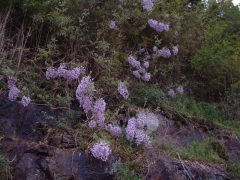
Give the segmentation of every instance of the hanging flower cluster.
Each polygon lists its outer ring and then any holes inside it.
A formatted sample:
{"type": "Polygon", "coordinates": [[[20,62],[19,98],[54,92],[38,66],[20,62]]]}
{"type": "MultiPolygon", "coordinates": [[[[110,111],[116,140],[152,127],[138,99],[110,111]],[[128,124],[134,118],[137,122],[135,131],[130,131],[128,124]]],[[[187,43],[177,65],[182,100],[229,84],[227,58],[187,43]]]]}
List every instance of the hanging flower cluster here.
{"type": "MultiPolygon", "coordinates": [[[[18,96],[20,92],[20,88],[19,90],[16,86],[16,81],[17,83],[18,79],[12,76],[8,76],[8,84],[9,92],[8,97],[10,101],[15,101],[18,96]]],[[[29,97],[23,96],[21,102],[24,107],[28,106],[31,101],[31,99],[29,97]]]]}
{"type": "MultiPolygon", "coordinates": [[[[157,58],[159,57],[170,58],[171,56],[171,52],[168,48],[164,47],[162,49],[158,49],[155,45],[153,48],[153,57],[157,58]]],[[[172,53],[175,55],[179,54],[178,53],[178,48],[179,47],[175,46],[172,48],[172,53]]]]}
{"type": "Polygon", "coordinates": [[[31,99],[29,97],[23,96],[21,102],[24,107],[28,106],[31,101],[31,99]]]}
{"type": "Polygon", "coordinates": [[[102,159],[101,160],[106,162],[107,161],[109,156],[112,152],[112,151],[109,144],[104,141],[102,141],[102,140],[94,144],[92,148],[90,150],[93,156],[98,159],[102,159]]]}
{"type": "Polygon", "coordinates": [[[169,24],[165,24],[161,22],[157,22],[159,21],[153,19],[149,19],[148,22],[148,23],[150,26],[152,28],[156,31],[160,33],[164,31],[165,29],[165,31],[169,31],[169,24]]]}
{"type": "Polygon", "coordinates": [[[118,28],[115,21],[111,21],[111,23],[109,25],[110,29],[118,30],[118,28]]]}
{"type": "Polygon", "coordinates": [[[94,105],[92,109],[93,118],[94,118],[99,126],[103,126],[105,121],[105,119],[104,112],[106,108],[106,104],[104,100],[102,99],[104,98],[101,98],[97,100],[94,105]]]}
{"type": "Polygon", "coordinates": [[[77,88],[76,93],[76,98],[79,100],[80,106],[81,107],[83,108],[85,113],[88,113],[90,110],[92,113],[92,117],[93,119],[88,124],[91,129],[93,129],[98,123],[98,126],[103,126],[105,121],[105,119],[104,112],[106,108],[106,104],[104,100],[104,99],[101,98],[99,99],[94,103],[93,95],[96,90],[95,89],[94,84],[90,76],[86,76],[88,77],[83,77],[80,83],[77,88]]]}
{"type": "Polygon", "coordinates": [[[95,90],[94,84],[90,76],[86,76],[88,77],[83,77],[80,83],[77,88],[76,93],[76,98],[79,100],[80,106],[81,107],[83,108],[85,113],[87,113],[92,109],[93,103],[93,96],[92,96],[95,90]]]}
{"type": "Polygon", "coordinates": [[[105,127],[106,131],[112,132],[111,133],[114,138],[120,137],[122,133],[122,131],[121,127],[117,126],[113,126],[112,124],[109,124],[105,127]]]}
{"type": "Polygon", "coordinates": [[[143,8],[144,9],[148,11],[152,11],[154,5],[154,1],[156,0],[143,0],[143,5],[144,3],[143,8]]]}
{"type": "Polygon", "coordinates": [[[134,70],[133,73],[133,74],[136,78],[141,79],[145,81],[149,81],[151,76],[151,74],[147,72],[146,73],[146,69],[149,67],[149,63],[148,61],[144,62],[143,67],[142,67],[140,62],[135,59],[131,54],[128,58],[128,61],[131,66],[137,69],[138,70],[134,70]]]}
{"type": "Polygon", "coordinates": [[[79,67],[77,67],[71,70],[67,70],[65,64],[61,64],[58,69],[53,68],[51,67],[47,69],[46,74],[46,79],[48,79],[48,80],[52,78],[53,79],[57,78],[58,77],[62,77],[68,81],[66,82],[72,82],[74,80],[79,78],[80,74],[84,73],[85,72],[85,68],[81,66],[79,67]]]}
{"type": "MultiPolygon", "coordinates": [[[[175,98],[177,96],[174,90],[172,89],[171,88],[168,92],[168,95],[173,98],[175,98]]],[[[182,86],[178,86],[176,89],[177,93],[182,94],[184,93],[184,90],[182,86]]]]}
{"type": "Polygon", "coordinates": [[[18,96],[19,92],[20,94],[20,89],[17,88],[16,85],[15,85],[18,80],[16,80],[18,79],[12,76],[8,76],[8,84],[9,92],[8,97],[10,100],[11,101],[15,101],[18,96]]]}
{"type": "Polygon", "coordinates": [[[136,116],[136,117],[130,119],[126,128],[126,138],[131,141],[133,141],[138,145],[140,145],[142,142],[147,147],[151,146],[151,139],[149,135],[151,133],[157,129],[159,125],[159,121],[157,117],[152,113],[147,113],[143,111],[140,111],[136,116]]]}
{"type": "Polygon", "coordinates": [[[118,86],[118,92],[122,95],[124,99],[128,99],[129,95],[129,93],[124,83],[122,82],[120,82],[118,86]]]}

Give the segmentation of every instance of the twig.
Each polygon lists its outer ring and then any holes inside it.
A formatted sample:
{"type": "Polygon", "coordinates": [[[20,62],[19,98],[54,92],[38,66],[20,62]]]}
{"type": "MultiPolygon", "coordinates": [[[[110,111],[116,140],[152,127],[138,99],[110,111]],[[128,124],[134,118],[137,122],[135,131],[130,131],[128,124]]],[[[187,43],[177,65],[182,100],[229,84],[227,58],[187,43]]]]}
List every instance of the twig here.
{"type": "Polygon", "coordinates": [[[75,150],[74,150],[72,154],[72,174],[75,180],[77,180],[77,179],[74,173],[74,171],[73,167],[74,169],[73,165],[73,161],[75,150]]]}
{"type": "Polygon", "coordinates": [[[184,170],[190,179],[191,180],[192,180],[192,179],[185,167],[184,163],[181,158],[178,152],[177,153],[177,154],[181,163],[182,166],[184,170]]]}
{"type": "Polygon", "coordinates": [[[16,154],[13,159],[10,161],[7,162],[12,163],[16,158],[16,154]]]}

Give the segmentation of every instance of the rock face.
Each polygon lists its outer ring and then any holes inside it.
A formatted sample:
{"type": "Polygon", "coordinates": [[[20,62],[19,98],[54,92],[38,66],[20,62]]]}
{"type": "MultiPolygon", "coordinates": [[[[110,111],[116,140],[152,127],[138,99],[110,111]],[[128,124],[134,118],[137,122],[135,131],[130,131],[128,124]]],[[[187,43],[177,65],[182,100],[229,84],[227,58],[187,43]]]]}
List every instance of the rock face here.
{"type": "MultiPolygon", "coordinates": [[[[12,102],[8,100],[7,95],[0,97],[0,153],[7,157],[10,161],[12,175],[12,179],[19,180],[86,180],[90,179],[103,180],[114,179],[114,175],[105,173],[105,169],[109,168],[111,165],[95,159],[88,153],[79,151],[77,148],[81,142],[77,142],[71,128],[61,132],[55,132],[54,129],[58,124],[57,118],[60,112],[59,110],[54,110],[46,106],[40,106],[31,104],[26,108],[16,101],[12,102]]],[[[225,173],[225,168],[220,165],[215,165],[208,163],[204,163],[192,162],[166,156],[158,156],[154,163],[150,163],[148,175],[144,178],[151,180],[177,180],[200,179],[208,179],[225,180],[232,179],[225,173]]],[[[206,137],[201,130],[193,128],[177,126],[174,121],[167,119],[162,116],[161,119],[159,133],[159,140],[165,140],[177,146],[184,146],[194,140],[202,140],[206,137]]],[[[240,144],[235,138],[228,136],[222,136],[223,143],[226,145],[230,158],[239,164],[240,144]]]]}
{"type": "Polygon", "coordinates": [[[76,149],[76,143],[74,137],[69,133],[62,133],[48,139],[47,134],[46,125],[50,129],[55,127],[57,124],[56,120],[47,118],[47,116],[55,117],[57,116],[59,112],[45,106],[29,105],[28,107],[24,107],[16,101],[12,102],[8,100],[7,96],[2,96],[0,100],[0,132],[2,137],[0,141],[0,153],[9,158],[12,169],[12,173],[13,179],[20,180],[80,180],[97,179],[101,180],[113,179],[112,175],[105,173],[105,168],[107,164],[93,158],[84,152],[81,152],[76,149]],[[42,114],[43,110],[47,115],[42,114]]]}
{"type": "Polygon", "coordinates": [[[4,149],[11,147],[10,149],[9,156],[13,159],[11,164],[13,168],[12,175],[18,180],[37,180],[41,179],[48,180],[54,179],[55,180],[88,179],[112,179],[110,175],[104,172],[104,164],[92,158],[87,156],[84,152],[80,152],[77,150],[72,149],[68,150],[64,150],[57,148],[52,147],[45,144],[38,143],[34,142],[31,143],[27,142],[20,142],[12,141],[12,143],[5,142],[3,146],[1,146],[1,150],[4,154],[4,149]]]}
{"type": "Polygon", "coordinates": [[[175,159],[168,157],[164,156],[166,157],[161,157],[156,161],[155,165],[151,167],[149,174],[146,179],[150,180],[154,179],[155,180],[186,180],[190,179],[199,180],[203,179],[222,180],[231,180],[231,176],[230,178],[223,169],[225,168],[218,165],[214,165],[209,163],[202,163],[186,161],[175,159]]]}

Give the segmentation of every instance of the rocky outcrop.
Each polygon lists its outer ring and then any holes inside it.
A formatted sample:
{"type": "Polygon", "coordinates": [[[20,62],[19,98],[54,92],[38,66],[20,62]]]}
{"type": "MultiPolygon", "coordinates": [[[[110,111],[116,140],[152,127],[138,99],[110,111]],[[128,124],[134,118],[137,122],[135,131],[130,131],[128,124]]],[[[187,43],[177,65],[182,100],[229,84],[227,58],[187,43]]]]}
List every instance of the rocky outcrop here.
{"type": "Polygon", "coordinates": [[[149,174],[145,179],[152,180],[152,179],[157,180],[202,180],[206,179],[217,180],[231,180],[232,178],[226,174],[224,166],[216,164],[216,165],[210,163],[196,162],[186,161],[188,160],[175,159],[165,156],[159,158],[156,162],[150,169],[149,174]]]}
{"type": "Polygon", "coordinates": [[[0,127],[1,137],[0,144],[0,153],[7,157],[10,160],[9,165],[11,166],[13,179],[20,180],[70,180],[105,179],[112,179],[112,175],[105,173],[105,169],[108,164],[95,159],[84,152],[80,152],[77,148],[77,144],[73,135],[69,132],[65,132],[59,133],[54,136],[49,137],[48,134],[57,124],[56,120],[59,113],[59,110],[54,110],[46,106],[40,106],[31,104],[27,107],[23,107],[18,101],[10,102],[6,96],[2,96],[0,103],[0,127]],[[47,116],[52,117],[56,118],[48,118],[47,116]]]}
{"type": "MultiPolygon", "coordinates": [[[[81,142],[76,141],[75,132],[77,129],[68,128],[63,131],[56,131],[54,130],[58,123],[57,119],[60,113],[65,113],[61,110],[52,108],[45,106],[40,106],[32,103],[28,107],[24,107],[16,101],[12,102],[8,100],[7,96],[0,96],[0,153],[9,159],[9,164],[11,167],[12,179],[21,180],[88,180],[92,179],[101,180],[114,179],[114,175],[105,172],[105,170],[110,168],[111,164],[102,162],[93,158],[88,152],[81,151],[77,150],[81,142]]],[[[148,168],[148,173],[145,178],[151,180],[177,180],[200,179],[206,179],[227,180],[231,179],[224,169],[226,169],[223,165],[208,163],[187,161],[180,158],[174,158],[164,155],[160,155],[154,160],[148,168]]],[[[206,137],[204,131],[198,128],[187,126],[178,126],[175,121],[170,120],[159,114],[161,120],[158,135],[159,141],[166,141],[177,147],[186,145],[193,140],[204,140],[206,137]]],[[[236,137],[223,135],[220,138],[226,146],[230,159],[239,164],[240,144],[236,137]]],[[[67,124],[72,124],[72,122],[64,122],[67,124]]]]}

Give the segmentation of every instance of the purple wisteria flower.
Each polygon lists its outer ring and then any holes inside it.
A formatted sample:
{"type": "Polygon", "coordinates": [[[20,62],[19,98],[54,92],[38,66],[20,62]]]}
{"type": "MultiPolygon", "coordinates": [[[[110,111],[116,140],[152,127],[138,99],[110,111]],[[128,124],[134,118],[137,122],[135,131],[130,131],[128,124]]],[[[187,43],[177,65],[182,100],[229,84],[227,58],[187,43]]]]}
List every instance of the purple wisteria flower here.
{"type": "Polygon", "coordinates": [[[141,53],[145,52],[145,48],[141,48],[139,51],[139,54],[143,54],[141,53]]]}
{"type": "Polygon", "coordinates": [[[128,122],[128,124],[125,130],[126,130],[126,138],[131,141],[133,141],[138,145],[142,144],[143,143],[146,147],[150,147],[151,145],[151,139],[149,135],[151,133],[157,129],[159,125],[159,121],[157,117],[152,113],[145,113],[144,111],[140,111],[137,115],[136,118],[131,118],[128,122]]]}
{"type": "Polygon", "coordinates": [[[28,106],[31,101],[31,99],[29,97],[23,96],[21,102],[24,107],[28,106]]]}
{"type": "Polygon", "coordinates": [[[46,78],[47,80],[52,79],[54,79],[58,77],[58,72],[53,68],[51,67],[47,69],[46,74],[46,78]]]}
{"type": "Polygon", "coordinates": [[[101,160],[106,162],[107,161],[109,156],[112,152],[112,151],[109,144],[104,141],[102,141],[102,140],[94,144],[92,148],[90,150],[93,156],[98,159],[102,159],[101,160]]]}
{"type": "Polygon", "coordinates": [[[140,72],[138,70],[134,70],[136,71],[133,71],[133,74],[136,78],[140,79],[141,77],[140,72]]]}
{"type": "Polygon", "coordinates": [[[10,101],[15,101],[18,96],[18,95],[20,92],[20,90],[15,86],[17,85],[15,85],[18,79],[12,76],[8,76],[8,84],[9,92],[8,97],[10,101]]]}
{"type": "Polygon", "coordinates": [[[151,74],[149,73],[145,73],[141,78],[145,81],[149,81],[151,77],[151,74]]]}
{"type": "Polygon", "coordinates": [[[104,112],[106,108],[106,104],[103,98],[101,98],[97,100],[94,105],[92,109],[93,118],[94,118],[99,126],[103,126],[105,121],[105,117],[104,112]]]}
{"type": "Polygon", "coordinates": [[[153,52],[157,52],[158,49],[155,45],[153,48],[153,52]]]}
{"type": "Polygon", "coordinates": [[[86,95],[82,97],[82,101],[80,102],[83,102],[81,107],[83,108],[85,113],[87,113],[92,109],[93,103],[93,97],[90,95],[86,95]]]}
{"type": "Polygon", "coordinates": [[[57,70],[58,77],[65,77],[67,72],[65,64],[60,64],[59,68],[57,70]]]}
{"type": "Polygon", "coordinates": [[[176,96],[176,95],[173,89],[171,89],[168,91],[168,95],[173,98],[177,97],[176,96]]]}
{"type": "Polygon", "coordinates": [[[92,120],[90,122],[89,120],[88,126],[92,129],[96,127],[96,121],[92,120]]]}
{"type": "Polygon", "coordinates": [[[135,141],[137,145],[140,145],[143,141],[144,143],[145,132],[141,129],[137,129],[135,132],[135,141]]]}
{"type": "Polygon", "coordinates": [[[178,86],[176,89],[179,94],[183,94],[184,92],[184,90],[182,86],[178,86]]]}
{"type": "Polygon", "coordinates": [[[150,73],[148,73],[146,72],[146,68],[150,67],[149,66],[149,62],[145,62],[143,65],[143,68],[140,63],[140,62],[136,60],[133,56],[130,55],[128,58],[128,61],[132,67],[137,68],[135,69],[138,69],[133,71],[133,75],[137,78],[140,79],[140,78],[145,81],[149,81],[150,79],[150,75],[151,77],[150,73]]]}
{"type": "Polygon", "coordinates": [[[149,66],[149,62],[147,61],[145,62],[144,62],[143,66],[147,69],[149,66]]]}
{"type": "Polygon", "coordinates": [[[151,58],[149,54],[147,53],[145,53],[144,60],[146,60],[146,61],[150,59],[151,58]]]}
{"type": "Polygon", "coordinates": [[[147,134],[145,134],[144,141],[145,146],[147,147],[151,147],[152,143],[151,141],[151,137],[147,134]]]}
{"type": "Polygon", "coordinates": [[[132,119],[128,120],[128,124],[125,130],[126,130],[126,138],[131,141],[133,140],[135,136],[135,132],[137,128],[136,127],[136,119],[134,118],[130,118],[132,119]]]}
{"type": "Polygon", "coordinates": [[[111,21],[111,23],[109,25],[110,29],[112,29],[117,30],[118,28],[115,22],[116,21],[111,21]]]}
{"type": "Polygon", "coordinates": [[[144,130],[141,130],[137,129],[135,133],[135,141],[137,145],[141,145],[139,144],[144,143],[145,146],[147,147],[151,147],[151,139],[149,135],[144,132],[144,130]]]}
{"type": "Polygon", "coordinates": [[[114,138],[120,137],[122,133],[122,131],[121,127],[117,126],[113,126],[112,124],[109,124],[105,127],[106,131],[112,132],[111,133],[114,138]]]}
{"type": "Polygon", "coordinates": [[[128,61],[131,66],[138,69],[141,67],[140,62],[135,59],[131,54],[128,58],[128,61]]]}
{"type": "Polygon", "coordinates": [[[18,96],[18,95],[20,92],[20,91],[14,84],[10,89],[8,96],[8,97],[10,100],[11,101],[15,101],[18,96]]]}
{"type": "Polygon", "coordinates": [[[147,118],[146,122],[147,120],[146,127],[147,125],[147,129],[149,132],[153,132],[156,131],[159,125],[159,121],[157,116],[155,114],[151,113],[147,113],[146,118],[147,118]]]}
{"type": "Polygon", "coordinates": [[[143,130],[146,125],[147,122],[146,119],[147,121],[146,114],[144,111],[139,111],[141,112],[138,112],[136,116],[137,116],[136,121],[136,126],[137,128],[142,130],[142,128],[143,130]]]}
{"type": "Polygon", "coordinates": [[[129,93],[124,83],[122,82],[121,81],[118,85],[118,92],[122,95],[124,99],[128,99],[129,95],[129,93]]]}
{"type": "Polygon", "coordinates": [[[112,127],[112,124],[109,124],[105,126],[105,130],[108,131],[110,131],[112,127]]]}
{"type": "Polygon", "coordinates": [[[160,52],[160,56],[164,57],[165,58],[170,58],[171,54],[170,50],[167,48],[165,47],[161,49],[160,52]]]}
{"type": "Polygon", "coordinates": [[[8,88],[11,89],[14,85],[15,87],[15,85],[18,80],[18,79],[12,76],[8,76],[8,88]]]}
{"type": "Polygon", "coordinates": [[[153,19],[149,19],[148,22],[148,23],[152,29],[153,28],[155,30],[160,33],[161,32],[164,30],[167,30],[168,32],[169,28],[169,24],[165,24],[161,22],[157,22],[159,21],[153,19]]]}
{"type": "Polygon", "coordinates": [[[175,45],[172,49],[173,54],[176,55],[178,54],[178,47],[176,46],[175,45]]]}
{"type": "Polygon", "coordinates": [[[138,112],[136,116],[137,116],[136,123],[138,128],[141,129],[146,129],[150,132],[151,132],[155,131],[158,127],[159,125],[159,121],[157,116],[152,113],[147,113],[143,111],[139,111],[141,112],[138,112]],[[145,128],[146,127],[148,128],[145,128]]]}
{"type": "Polygon", "coordinates": [[[169,31],[170,27],[170,25],[169,24],[165,24],[164,27],[164,28],[165,31],[169,31]]]}
{"type": "Polygon", "coordinates": [[[80,83],[77,88],[76,93],[76,97],[79,101],[80,105],[80,107],[83,107],[85,113],[89,113],[87,112],[92,109],[93,96],[92,98],[93,93],[95,90],[94,84],[91,79],[90,76],[86,76],[88,77],[83,77],[80,83]]]}
{"type": "Polygon", "coordinates": [[[140,74],[145,74],[146,73],[146,69],[142,67],[138,69],[138,70],[140,74]]]}
{"type": "Polygon", "coordinates": [[[78,79],[78,78],[80,75],[81,74],[84,72],[85,72],[85,68],[81,66],[82,67],[77,67],[71,70],[68,70],[66,73],[64,77],[68,82],[72,82],[73,80],[78,79]]]}
{"type": "Polygon", "coordinates": [[[152,11],[154,5],[154,1],[156,0],[143,0],[143,5],[144,3],[143,8],[144,9],[148,11],[152,11]]]}
{"type": "Polygon", "coordinates": [[[81,66],[79,67],[77,67],[71,70],[67,70],[65,64],[61,64],[57,70],[51,67],[47,69],[46,74],[46,79],[54,79],[58,77],[61,77],[65,79],[69,82],[74,81],[72,80],[78,79],[79,75],[85,72],[85,68],[81,66]]]}

